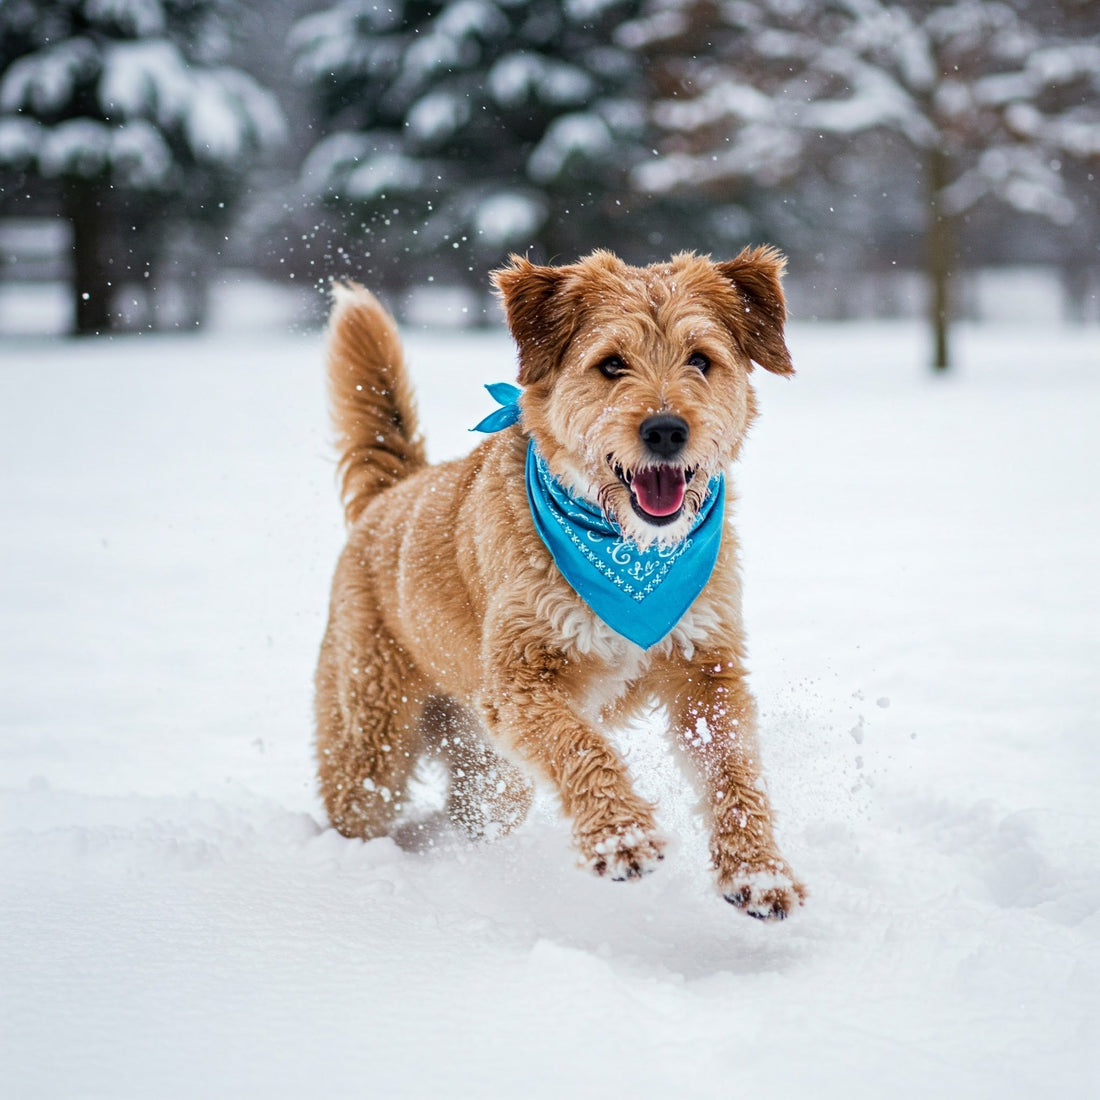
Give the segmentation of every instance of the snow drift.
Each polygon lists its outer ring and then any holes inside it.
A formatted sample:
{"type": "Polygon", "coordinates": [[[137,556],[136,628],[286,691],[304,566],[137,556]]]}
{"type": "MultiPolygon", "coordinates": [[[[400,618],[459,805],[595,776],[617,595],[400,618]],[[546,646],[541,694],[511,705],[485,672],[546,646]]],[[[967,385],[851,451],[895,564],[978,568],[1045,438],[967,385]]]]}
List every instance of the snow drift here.
{"type": "MultiPolygon", "coordinates": [[[[737,474],[754,688],[762,706],[761,738],[784,849],[813,892],[806,910],[777,928],[746,920],[714,895],[704,866],[705,842],[656,729],[631,730],[622,743],[677,843],[657,874],[633,886],[592,880],[573,867],[566,830],[546,800],[517,835],[477,847],[438,830],[414,850],[344,839],[325,827],[313,792],[309,682],[341,529],[325,418],[319,335],[139,337],[88,344],[8,341],[0,371],[0,841],[0,1052],[9,1096],[530,1096],[800,1094],[810,1097],[1015,1097],[1096,1092],[1100,985],[1100,827],[1095,740],[1100,701],[1097,583],[1100,385],[1095,330],[963,329],[956,377],[927,378],[913,328],[793,326],[796,379],[759,378],[762,414],[737,474]]],[[[505,336],[411,334],[409,353],[433,458],[469,447],[468,428],[486,412],[482,384],[514,375],[505,336]]]]}

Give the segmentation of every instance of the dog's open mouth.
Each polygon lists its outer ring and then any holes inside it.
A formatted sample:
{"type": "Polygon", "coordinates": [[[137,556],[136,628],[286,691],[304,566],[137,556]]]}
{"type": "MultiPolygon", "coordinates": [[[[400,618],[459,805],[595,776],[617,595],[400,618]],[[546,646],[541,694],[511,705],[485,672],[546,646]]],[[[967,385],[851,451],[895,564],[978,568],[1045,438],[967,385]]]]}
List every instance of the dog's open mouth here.
{"type": "Polygon", "coordinates": [[[656,465],[629,472],[612,462],[615,473],[630,491],[632,507],[641,518],[654,525],[661,526],[675,521],[682,512],[687,487],[696,472],[695,468],[686,468],[675,465],[656,465]]]}

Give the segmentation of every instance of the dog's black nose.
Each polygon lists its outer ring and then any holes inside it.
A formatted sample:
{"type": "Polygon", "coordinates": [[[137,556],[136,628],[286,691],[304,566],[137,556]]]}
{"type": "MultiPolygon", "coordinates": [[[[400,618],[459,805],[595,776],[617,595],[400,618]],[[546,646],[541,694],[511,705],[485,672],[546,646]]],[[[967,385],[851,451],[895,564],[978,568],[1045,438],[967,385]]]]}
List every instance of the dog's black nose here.
{"type": "Polygon", "coordinates": [[[640,436],[651,453],[663,458],[672,458],[686,447],[689,435],[689,426],[682,418],[669,414],[660,414],[646,419],[640,426],[640,436]]]}

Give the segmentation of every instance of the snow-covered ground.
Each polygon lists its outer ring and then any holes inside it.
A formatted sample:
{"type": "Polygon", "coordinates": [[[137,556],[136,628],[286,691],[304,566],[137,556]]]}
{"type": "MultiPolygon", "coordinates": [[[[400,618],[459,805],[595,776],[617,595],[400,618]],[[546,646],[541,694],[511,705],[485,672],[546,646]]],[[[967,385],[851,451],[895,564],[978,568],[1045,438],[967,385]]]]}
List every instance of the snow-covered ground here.
{"type": "MultiPolygon", "coordinates": [[[[786,852],[813,892],[806,910],[774,928],[744,918],[712,893],[699,826],[655,729],[632,731],[629,756],[677,843],[658,873],[631,886],[590,879],[573,867],[565,829],[546,800],[517,835],[479,847],[440,834],[425,852],[346,840],[325,827],[312,786],[310,683],[332,565],[341,541],[316,334],[252,333],[67,342],[31,338],[0,343],[0,1055],[4,1097],[714,1097],[775,1095],[846,1098],[1096,1096],[1100,1090],[1100,810],[1097,805],[1100,716],[1100,332],[987,327],[960,331],[956,376],[931,378],[919,329],[902,325],[793,327],[796,379],[757,378],[763,412],[738,475],[754,685],[762,707],[764,756],[786,852]]],[[[408,338],[434,457],[471,446],[467,427],[493,408],[480,383],[512,377],[512,349],[503,334],[419,334],[408,338]]]]}

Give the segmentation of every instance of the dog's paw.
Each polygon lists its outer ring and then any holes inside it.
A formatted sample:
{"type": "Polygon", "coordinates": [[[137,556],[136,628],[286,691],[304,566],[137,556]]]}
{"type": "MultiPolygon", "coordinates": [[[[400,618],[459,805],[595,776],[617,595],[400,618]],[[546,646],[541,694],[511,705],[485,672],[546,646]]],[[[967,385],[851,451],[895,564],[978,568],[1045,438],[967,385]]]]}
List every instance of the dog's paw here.
{"type": "Polygon", "coordinates": [[[578,844],[582,854],[582,864],[599,876],[609,878],[613,881],[626,881],[635,880],[653,872],[664,857],[665,840],[653,831],[639,825],[635,825],[609,832],[600,836],[580,838],[578,844]]]}
{"type": "Polygon", "coordinates": [[[720,885],[725,900],[753,918],[764,921],[782,921],[804,903],[807,893],[805,887],[795,879],[789,867],[782,860],[770,860],[760,864],[742,864],[729,881],[720,885]]]}

